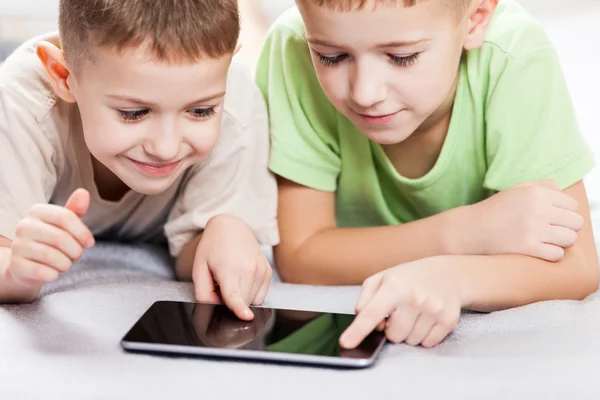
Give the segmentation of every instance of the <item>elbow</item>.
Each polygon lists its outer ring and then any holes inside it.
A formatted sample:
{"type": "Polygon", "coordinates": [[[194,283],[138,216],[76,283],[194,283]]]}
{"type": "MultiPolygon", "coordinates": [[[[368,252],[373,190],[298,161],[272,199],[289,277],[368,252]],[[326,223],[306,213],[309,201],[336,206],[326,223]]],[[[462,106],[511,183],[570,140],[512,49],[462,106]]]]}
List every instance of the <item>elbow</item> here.
{"type": "Polygon", "coordinates": [[[596,257],[585,257],[577,257],[576,276],[573,294],[571,298],[574,300],[583,300],[598,291],[600,280],[600,270],[598,261],[596,257]]]}
{"type": "Polygon", "coordinates": [[[276,270],[278,276],[282,283],[305,285],[323,285],[316,273],[307,263],[303,262],[302,257],[298,255],[299,251],[286,253],[278,245],[274,250],[274,267],[276,270]]]}
{"type": "Polygon", "coordinates": [[[278,275],[282,283],[297,284],[315,284],[309,278],[308,274],[299,273],[302,269],[298,262],[294,262],[289,260],[282,260],[281,257],[275,257],[275,267],[278,275]]]}
{"type": "Polygon", "coordinates": [[[581,280],[580,291],[579,296],[577,296],[576,300],[583,300],[598,291],[600,281],[599,276],[599,270],[598,263],[597,262],[591,263],[587,267],[581,274],[582,275],[581,280]]]}

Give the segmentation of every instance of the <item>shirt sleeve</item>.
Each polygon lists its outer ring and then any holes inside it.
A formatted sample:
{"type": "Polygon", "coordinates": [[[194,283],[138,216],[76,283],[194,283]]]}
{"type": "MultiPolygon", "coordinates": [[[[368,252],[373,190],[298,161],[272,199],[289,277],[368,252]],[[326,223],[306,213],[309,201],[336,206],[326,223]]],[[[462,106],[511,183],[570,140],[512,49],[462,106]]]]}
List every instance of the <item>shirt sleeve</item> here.
{"type": "Polygon", "coordinates": [[[212,217],[225,214],[235,216],[245,221],[254,231],[257,239],[262,245],[269,246],[278,244],[279,236],[276,218],[277,208],[277,185],[274,177],[268,169],[269,147],[269,137],[268,118],[264,100],[249,76],[248,78],[253,90],[252,100],[243,105],[252,113],[251,122],[246,126],[240,125],[239,121],[230,116],[224,116],[221,134],[218,144],[206,160],[192,168],[179,193],[165,228],[171,254],[176,257],[183,247],[201,231],[212,217]]]}
{"type": "Polygon", "coordinates": [[[272,144],[270,168],[275,174],[305,186],[324,191],[335,192],[341,168],[341,162],[336,129],[338,114],[324,94],[316,77],[309,51],[304,39],[293,29],[285,25],[289,23],[298,24],[297,10],[293,10],[284,15],[275,25],[268,36],[260,56],[256,72],[256,81],[267,102],[271,127],[272,144]]]}
{"type": "Polygon", "coordinates": [[[594,156],[581,133],[576,119],[576,115],[558,58],[553,47],[549,45],[532,50],[517,58],[508,58],[505,67],[488,98],[486,117],[488,171],[483,186],[494,191],[500,191],[520,182],[550,179],[554,179],[562,190],[581,180],[594,167],[594,156]]]}
{"type": "Polygon", "coordinates": [[[57,174],[53,159],[55,154],[55,150],[51,142],[45,135],[39,126],[35,118],[28,110],[21,106],[7,93],[0,91],[0,235],[14,241],[16,226],[25,217],[32,206],[39,203],[48,203],[57,181],[57,174]]]}

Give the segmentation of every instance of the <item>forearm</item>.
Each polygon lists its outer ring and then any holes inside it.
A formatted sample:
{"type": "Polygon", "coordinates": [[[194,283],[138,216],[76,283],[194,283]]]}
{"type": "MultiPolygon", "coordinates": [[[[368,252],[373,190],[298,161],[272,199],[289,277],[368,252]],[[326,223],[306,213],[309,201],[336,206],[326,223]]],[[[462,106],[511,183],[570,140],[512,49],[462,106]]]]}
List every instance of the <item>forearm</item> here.
{"type": "Polygon", "coordinates": [[[477,256],[457,256],[441,257],[442,269],[445,261],[450,269],[450,276],[456,276],[458,284],[465,296],[462,308],[484,312],[489,312],[517,307],[537,302],[562,299],[581,300],[598,290],[598,264],[595,257],[588,257],[581,246],[577,245],[567,251],[565,258],[561,262],[554,263],[519,255],[477,256]]]}
{"type": "Polygon", "coordinates": [[[11,248],[6,245],[11,243],[7,242],[5,238],[0,238],[0,304],[11,303],[26,303],[31,302],[36,299],[39,294],[40,288],[33,288],[21,285],[15,281],[10,273],[9,268],[12,253],[11,248]]]}
{"type": "Polygon", "coordinates": [[[465,206],[421,220],[401,225],[367,228],[335,228],[322,231],[310,238],[300,245],[293,245],[282,240],[282,244],[275,249],[275,258],[279,274],[284,281],[293,283],[325,285],[359,285],[369,276],[396,265],[424,258],[442,255],[468,254],[477,247],[462,230],[463,222],[468,219],[464,214],[468,212],[465,206]]]}
{"type": "Polygon", "coordinates": [[[184,281],[192,281],[192,273],[195,256],[198,245],[202,237],[202,232],[193,239],[186,244],[182,249],[176,260],[175,270],[177,279],[184,281]]]}

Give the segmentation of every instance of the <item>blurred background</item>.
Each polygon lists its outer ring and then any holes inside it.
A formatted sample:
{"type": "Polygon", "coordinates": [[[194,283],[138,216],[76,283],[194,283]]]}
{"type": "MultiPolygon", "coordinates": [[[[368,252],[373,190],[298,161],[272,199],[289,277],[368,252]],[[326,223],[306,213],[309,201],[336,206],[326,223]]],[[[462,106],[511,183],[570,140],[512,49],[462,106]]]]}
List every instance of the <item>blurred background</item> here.
{"type": "MultiPolygon", "coordinates": [[[[596,151],[600,153],[600,138],[596,113],[600,103],[600,45],[600,0],[517,0],[533,14],[542,21],[555,45],[559,54],[578,114],[582,130],[596,151]]],[[[0,0],[0,62],[17,46],[24,40],[39,34],[55,30],[58,11],[58,0],[0,0]]],[[[243,23],[242,38],[243,48],[237,57],[253,68],[265,33],[272,22],[282,12],[293,5],[293,0],[239,0],[243,23]]],[[[600,201],[600,168],[597,168],[588,179],[598,183],[598,198],[600,201]]]]}

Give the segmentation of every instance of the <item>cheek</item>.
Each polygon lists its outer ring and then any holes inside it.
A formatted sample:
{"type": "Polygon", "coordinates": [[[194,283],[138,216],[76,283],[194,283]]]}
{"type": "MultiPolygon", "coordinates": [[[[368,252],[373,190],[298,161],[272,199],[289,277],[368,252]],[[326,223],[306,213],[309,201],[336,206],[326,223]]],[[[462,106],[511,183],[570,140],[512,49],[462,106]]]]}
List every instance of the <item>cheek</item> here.
{"type": "Polygon", "coordinates": [[[213,150],[219,139],[221,128],[222,114],[218,118],[214,118],[209,121],[202,123],[195,122],[187,128],[188,134],[186,135],[187,141],[197,155],[204,156],[213,150]]]}
{"type": "Polygon", "coordinates": [[[91,107],[84,104],[79,104],[85,141],[90,153],[99,159],[122,153],[131,148],[135,141],[135,126],[122,123],[118,120],[113,111],[102,105],[92,106],[91,107]]]}
{"type": "Polygon", "coordinates": [[[458,70],[458,63],[452,55],[445,55],[445,57],[439,57],[421,60],[415,67],[415,72],[410,79],[404,80],[403,93],[413,107],[421,109],[426,113],[438,108],[441,103],[445,101],[449,93],[453,86],[458,70]]]}
{"type": "Polygon", "coordinates": [[[348,77],[347,75],[342,67],[328,68],[316,66],[315,69],[320,86],[328,99],[336,108],[340,109],[342,105],[347,97],[348,77]]]}

